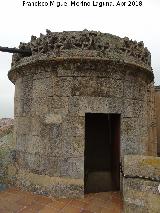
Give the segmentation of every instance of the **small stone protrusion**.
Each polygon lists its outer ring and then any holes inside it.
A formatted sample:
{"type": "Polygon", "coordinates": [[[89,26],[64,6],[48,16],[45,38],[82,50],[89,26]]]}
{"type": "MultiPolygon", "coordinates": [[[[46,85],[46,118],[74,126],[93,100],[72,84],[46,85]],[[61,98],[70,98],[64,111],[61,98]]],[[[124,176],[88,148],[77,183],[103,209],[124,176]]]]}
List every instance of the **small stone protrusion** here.
{"type": "Polygon", "coordinates": [[[145,48],[144,47],[144,43],[145,42],[142,41],[138,42],[138,46],[141,47],[145,48]]]}
{"type": "Polygon", "coordinates": [[[50,30],[46,29],[46,35],[51,35],[52,33],[50,30]]]}
{"type": "Polygon", "coordinates": [[[40,38],[43,38],[45,35],[41,33],[40,34],[40,38]]]}
{"type": "Polygon", "coordinates": [[[37,39],[37,37],[33,35],[31,37],[31,41],[33,41],[37,39]]]}

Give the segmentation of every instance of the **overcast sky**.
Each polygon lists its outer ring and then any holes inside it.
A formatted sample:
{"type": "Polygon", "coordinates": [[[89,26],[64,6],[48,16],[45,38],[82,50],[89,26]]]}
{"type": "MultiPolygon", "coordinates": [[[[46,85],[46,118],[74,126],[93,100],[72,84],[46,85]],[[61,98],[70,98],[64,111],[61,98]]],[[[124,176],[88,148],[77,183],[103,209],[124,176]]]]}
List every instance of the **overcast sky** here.
{"type": "MultiPolygon", "coordinates": [[[[129,6],[121,7],[101,7],[103,8],[95,7],[70,7],[70,6],[58,8],[54,6],[50,7],[22,7],[23,0],[0,0],[0,46],[18,47],[19,42],[29,42],[31,35],[39,36],[40,33],[45,33],[46,28],[52,31],[83,30],[83,29],[94,30],[114,34],[123,37],[127,36],[131,39],[139,41],[144,41],[145,46],[149,49],[152,55],[152,66],[155,76],[155,84],[160,85],[160,62],[159,58],[160,54],[160,29],[159,25],[160,19],[160,0],[142,0],[143,5],[138,7],[127,7],[129,6]]],[[[7,73],[10,68],[11,58],[11,54],[0,52],[0,118],[5,117],[14,117],[13,113],[14,85],[8,80],[7,73]]],[[[117,0],[113,0],[114,4],[118,2],[117,0]]],[[[70,0],[65,1],[70,5],[70,0]]],[[[92,4],[92,0],[86,0],[92,4]]],[[[140,1],[135,1],[137,5],[140,1]]],[[[130,1],[126,1],[128,5],[130,1]]],[[[99,2],[100,0],[95,1],[99,2]]]]}

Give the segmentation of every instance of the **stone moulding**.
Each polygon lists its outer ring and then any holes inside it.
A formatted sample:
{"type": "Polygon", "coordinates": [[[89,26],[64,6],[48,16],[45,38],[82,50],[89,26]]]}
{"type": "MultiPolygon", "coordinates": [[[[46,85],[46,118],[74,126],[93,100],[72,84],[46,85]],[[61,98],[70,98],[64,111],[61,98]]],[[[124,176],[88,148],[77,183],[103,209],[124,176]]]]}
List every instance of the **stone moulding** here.
{"type": "Polygon", "coordinates": [[[84,58],[104,60],[113,61],[118,61],[129,64],[134,64],[148,70],[148,71],[152,72],[151,65],[151,55],[147,48],[144,46],[143,42],[138,42],[130,40],[126,37],[122,38],[110,34],[93,31],[84,30],[84,31],[55,32],[54,32],[46,30],[46,35],[40,34],[40,37],[38,38],[34,36],[31,37],[31,41],[27,43],[20,43],[19,48],[22,49],[30,49],[33,55],[29,57],[24,57],[19,54],[13,54],[12,64],[12,68],[32,62],[36,61],[47,60],[60,60],[74,58],[84,59],[84,58]]]}
{"type": "Polygon", "coordinates": [[[23,59],[21,59],[21,63],[19,63],[16,65],[12,66],[12,67],[8,74],[9,79],[10,79],[14,84],[18,77],[19,76],[23,76],[26,72],[26,68],[41,66],[48,65],[58,66],[61,65],[68,66],[68,64],[72,63],[77,69],[77,66],[88,65],[86,69],[93,69],[89,66],[91,65],[93,67],[101,65],[101,71],[103,68],[105,72],[107,66],[115,66],[120,67],[126,71],[129,70],[135,73],[139,72],[144,73],[145,76],[146,74],[147,80],[148,82],[152,82],[154,79],[154,75],[151,68],[149,69],[134,62],[130,62],[121,60],[113,60],[104,58],[94,57],[74,57],[70,58],[58,57],[55,58],[51,56],[44,55],[40,57],[39,56],[33,57],[26,57],[23,59]]]}

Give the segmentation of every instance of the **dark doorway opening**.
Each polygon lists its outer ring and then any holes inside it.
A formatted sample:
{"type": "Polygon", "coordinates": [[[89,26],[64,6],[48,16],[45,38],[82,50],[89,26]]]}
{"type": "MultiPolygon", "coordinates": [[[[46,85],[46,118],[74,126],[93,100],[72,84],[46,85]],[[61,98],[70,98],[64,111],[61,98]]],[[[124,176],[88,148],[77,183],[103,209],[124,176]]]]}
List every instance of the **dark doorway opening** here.
{"type": "Polygon", "coordinates": [[[85,178],[84,180],[85,184],[85,193],[94,192],[111,191],[120,189],[120,172],[119,168],[120,158],[120,114],[114,114],[92,113],[86,113],[85,116],[85,162],[84,160],[85,178]]]}

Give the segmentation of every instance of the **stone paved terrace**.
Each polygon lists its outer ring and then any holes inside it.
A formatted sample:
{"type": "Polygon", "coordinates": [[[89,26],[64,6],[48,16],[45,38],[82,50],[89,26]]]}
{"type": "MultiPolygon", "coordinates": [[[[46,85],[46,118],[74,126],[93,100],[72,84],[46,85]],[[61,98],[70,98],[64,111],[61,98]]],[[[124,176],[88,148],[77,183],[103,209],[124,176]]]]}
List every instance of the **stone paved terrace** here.
{"type": "Polygon", "coordinates": [[[0,213],[122,213],[122,201],[121,196],[119,192],[105,192],[90,194],[85,195],[85,198],[77,199],[59,199],[32,194],[31,192],[27,192],[21,191],[17,189],[11,188],[13,189],[8,189],[4,191],[0,192],[0,213]]]}

